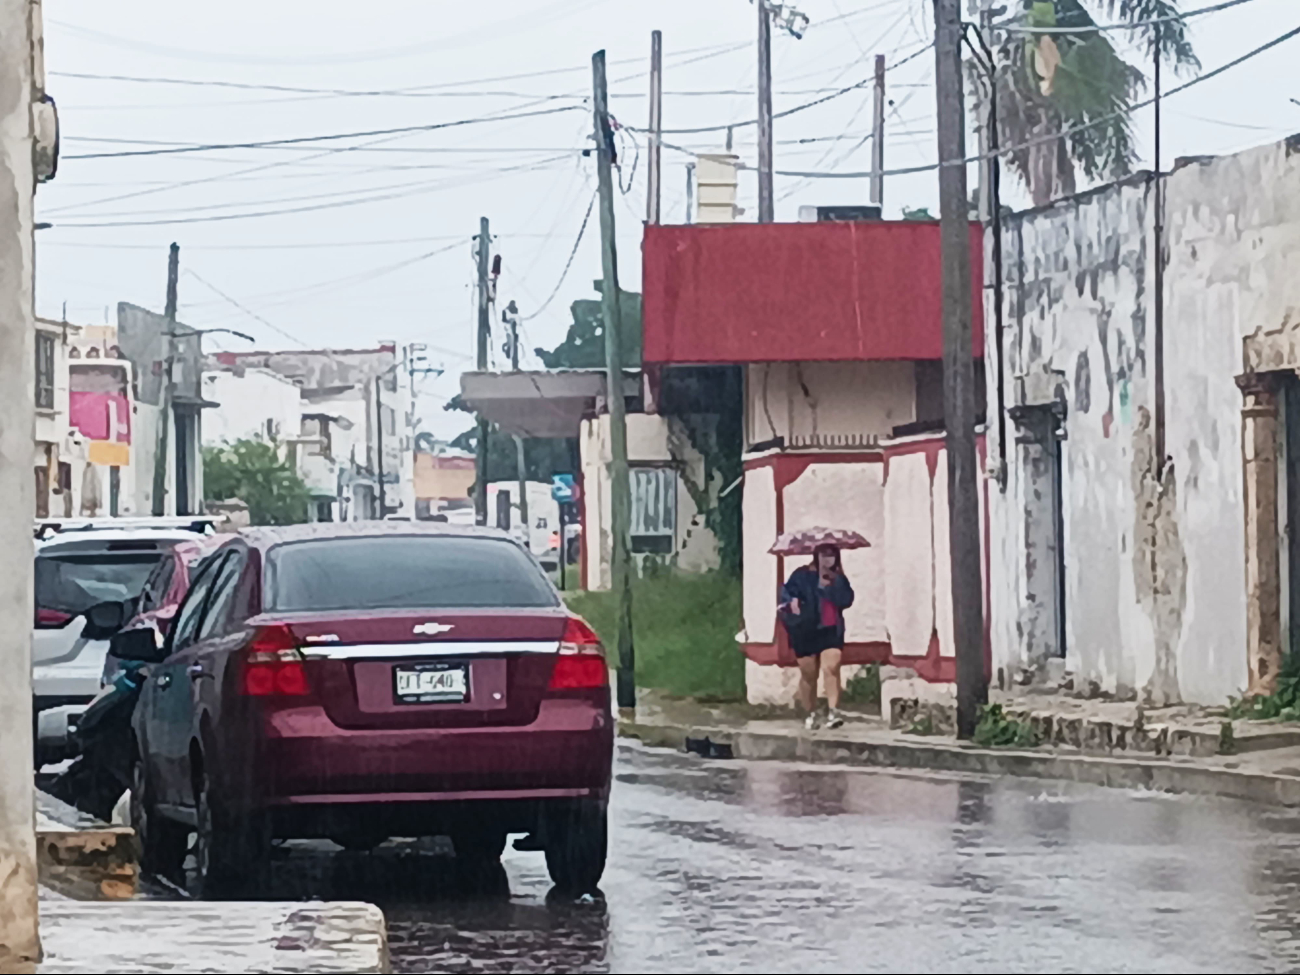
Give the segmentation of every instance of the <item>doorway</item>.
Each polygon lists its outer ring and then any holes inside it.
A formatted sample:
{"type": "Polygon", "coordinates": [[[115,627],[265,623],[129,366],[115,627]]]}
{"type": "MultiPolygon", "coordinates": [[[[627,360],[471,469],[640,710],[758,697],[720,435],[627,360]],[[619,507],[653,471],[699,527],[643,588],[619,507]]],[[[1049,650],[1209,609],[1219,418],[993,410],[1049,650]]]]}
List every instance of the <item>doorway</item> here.
{"type": "Polygon", "coordinates": [[[1025,554],[1025,602],[1022,623],[1027,661],[1033,669],[1041,669],[1049,659],[1065,658],[1068,647],[1066,588],[1064,493],[1064,452],[1066,407],[1063,402],[1015,407],[1008,411],[1018,430],[1016,438],[1023,481],[1025,554]]]}

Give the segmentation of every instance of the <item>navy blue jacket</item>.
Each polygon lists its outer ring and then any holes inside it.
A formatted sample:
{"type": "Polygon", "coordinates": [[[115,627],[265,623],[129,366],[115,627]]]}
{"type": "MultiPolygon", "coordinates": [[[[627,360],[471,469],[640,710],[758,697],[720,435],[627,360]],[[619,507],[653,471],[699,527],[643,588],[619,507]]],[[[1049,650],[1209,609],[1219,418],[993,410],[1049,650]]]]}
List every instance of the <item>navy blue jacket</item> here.
{"type": "Polygon", "coordinates": [[[784,608],[778,614],[788,631],[792,647],[798,652],[813,643],[842,646],[845,629],[843,611],[854,604],[854,592],[846,576],[841,572],[835,576],[829,586],[821,588],[818,572],[810,566],[805,565],[793,571],[781,592],[780,600],[783,607],[792,599],[798,599],[800,612],[796,615],[784,608]],[[834,641],[829,641],[826,632],[821,626],[821,599],[828,599],[838,610],[834,641]]]}

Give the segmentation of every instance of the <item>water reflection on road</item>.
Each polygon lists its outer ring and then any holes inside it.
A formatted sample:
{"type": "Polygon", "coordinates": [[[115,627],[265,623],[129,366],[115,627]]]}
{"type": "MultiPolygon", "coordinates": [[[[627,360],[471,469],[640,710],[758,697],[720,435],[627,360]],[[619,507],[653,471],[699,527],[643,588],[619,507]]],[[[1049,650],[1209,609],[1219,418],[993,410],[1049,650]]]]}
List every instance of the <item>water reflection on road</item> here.
{"type": "Polygon", "coordinates": [[[387,911],[395,969],[406,972],[865,972],[972,971],[1239,972],[1300,969],[1300,817],[1290,812],[1216,800],[1142,794],[1025,780],[996,781],[803,767],[776,763],[707,762],[626,746],[620,749],[605,900],[586,903],[552,897],[540,854],[508,852],[500,872],[464,877],[436,844],[391,844],[371,855],[334,854],[328,844],[294,844],[277,868],[273,896],[373,900],[387,911]]]}

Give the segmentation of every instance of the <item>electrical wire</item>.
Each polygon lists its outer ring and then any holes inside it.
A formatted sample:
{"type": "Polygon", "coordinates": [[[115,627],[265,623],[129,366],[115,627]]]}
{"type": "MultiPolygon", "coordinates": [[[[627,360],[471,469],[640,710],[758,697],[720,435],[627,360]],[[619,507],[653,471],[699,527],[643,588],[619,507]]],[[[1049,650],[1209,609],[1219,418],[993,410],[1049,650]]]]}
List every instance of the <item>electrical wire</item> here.
{"type": "MultiPolygon", "coordinates": [[[[1019,144],[1000,148],[996,153],[978,154],[949,162],[940,162],[883,171],[882,176],[897,176],[936,171],[943,166],[958,166],[975,164],[1008,155],[1100,126],[1154,104],[1156,97],[1151,97],[1125,108],[1090,121],[1065,128],[1057,132],[1033,138],[1019,144]]],[[[1159,97],[1163,100],[1220,75],[1283,43],[1300,35],[1300,26],[1280,35],[1239,57],[1193,79],[1166,91],[1159,97]]],[[[786,172],[781,175],[817,178],[864,178],[874,175],[870,172],[786,172]]]]}
{"type": "Polygon", "coordinates": [[[1223,11],[1254,0],[1225,0],[1225,2],[1172,15],[1125,23],[1121,22],[1101,25],[1094,24],[1075,27],[1029,27],[1010,22],[993,25],[995,29],[1017,34],[1048,35],[1075,34],[1139,29],[1141,27],[1173,22],[1183,23],[1187,18],[1223,11]]]}
{"type": "Polygon", "coordinates": [[[594,192],[591,197],[580,228],[560,277],[550,294],[540,307],[530,315],[520,317],[521,323],[532,320],[544,313],[560,291],[575,258],[581,243],[599,192],[594,192]]]}
{"type": "Polygon", "coordinates": [[[165,155],[203,151],[273,147],[318,142],[370,137],[439,130],[477,124],[543,116],[582,109],[582,106],[561,106],[542,110],[509,114],[477,117],[446,122],[356,132],[287,138],[238,143],[208,144],[105,153],[71,154],[64,159],[89,159],[165,155]]]}

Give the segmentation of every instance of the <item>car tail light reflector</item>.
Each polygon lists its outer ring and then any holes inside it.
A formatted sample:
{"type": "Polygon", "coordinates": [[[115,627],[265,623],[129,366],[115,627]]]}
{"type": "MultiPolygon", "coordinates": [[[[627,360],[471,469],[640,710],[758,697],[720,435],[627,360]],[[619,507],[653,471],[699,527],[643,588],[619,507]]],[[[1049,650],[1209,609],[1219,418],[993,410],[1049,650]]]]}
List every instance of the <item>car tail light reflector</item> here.
{"type": "Polygon", "coordinates": [[[295,638],[287,625],[260,627],[245,649],[242,679],[243,694],[257,697],[280,696],[304,696],[311,693],[304,662],[295,638]]]}
{"type": "Polygon", "coordinates": [[[567,620],[550,683],[551,690],[607,687],[609,678],[604,649],[598,637],[586,622],[577,617],[571,617],[567,620]]]}

